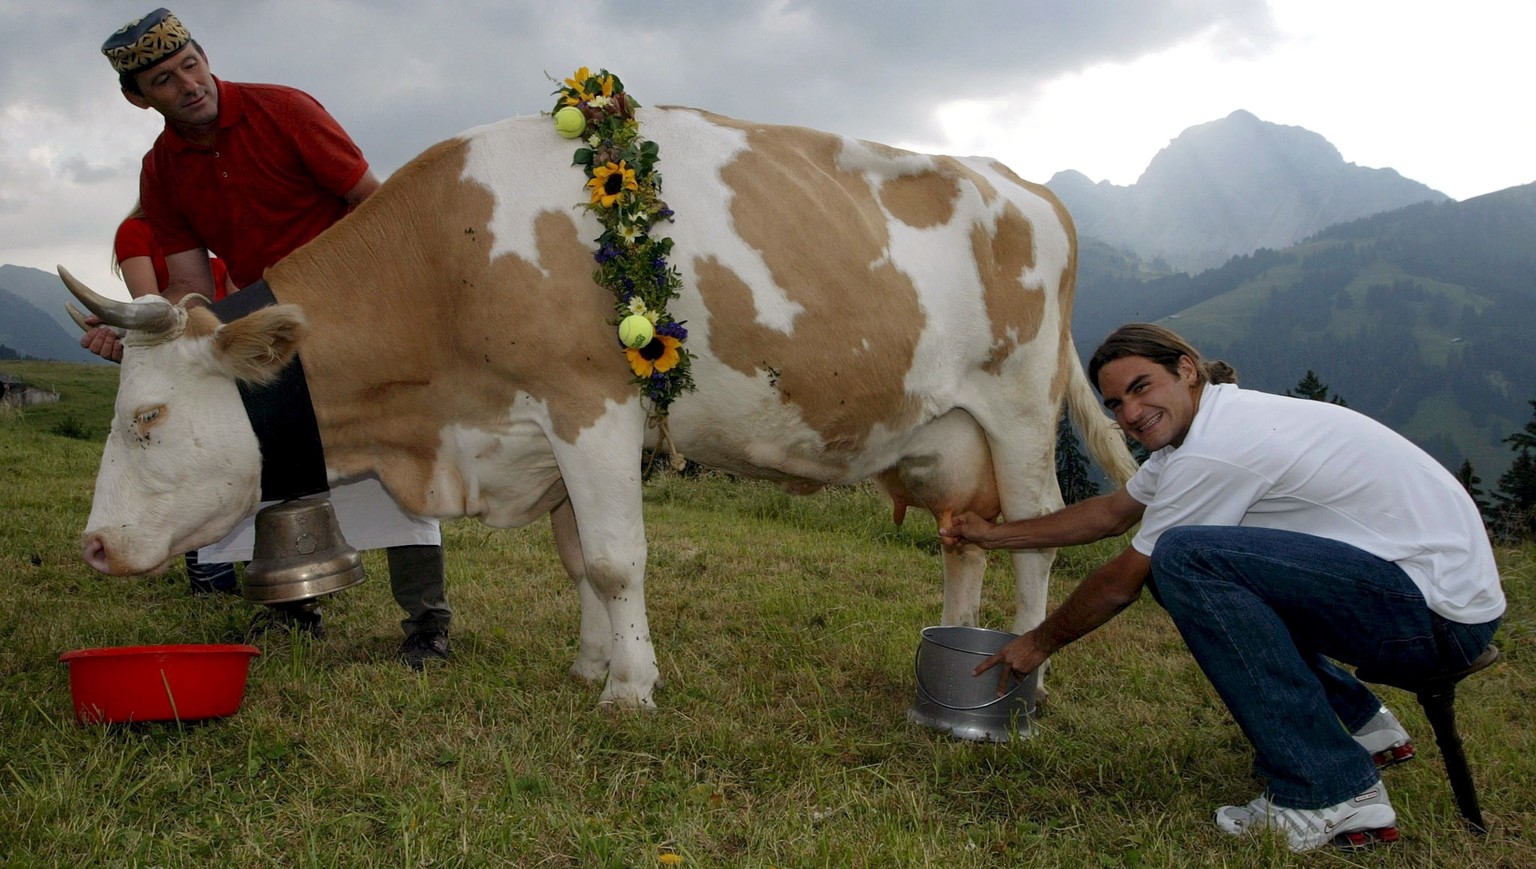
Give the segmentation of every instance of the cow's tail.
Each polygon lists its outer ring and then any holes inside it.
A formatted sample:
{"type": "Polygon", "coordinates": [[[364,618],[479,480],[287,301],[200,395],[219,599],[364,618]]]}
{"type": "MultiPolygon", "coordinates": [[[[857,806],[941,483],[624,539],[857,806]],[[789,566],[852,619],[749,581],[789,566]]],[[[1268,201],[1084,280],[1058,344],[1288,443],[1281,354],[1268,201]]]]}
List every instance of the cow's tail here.
{"type": "Polygon", "coordinates": [[[1088,452],[1099,466],[1122,487],[1138,468],[1121,433],[1103,412],[1093,388],[1089,383],[1074,344],[1069,337],[1067,343],[1067,358],[1063,361],[1069,368],[1066,402],[1072,421],[1082,435],[1088,452]]]}

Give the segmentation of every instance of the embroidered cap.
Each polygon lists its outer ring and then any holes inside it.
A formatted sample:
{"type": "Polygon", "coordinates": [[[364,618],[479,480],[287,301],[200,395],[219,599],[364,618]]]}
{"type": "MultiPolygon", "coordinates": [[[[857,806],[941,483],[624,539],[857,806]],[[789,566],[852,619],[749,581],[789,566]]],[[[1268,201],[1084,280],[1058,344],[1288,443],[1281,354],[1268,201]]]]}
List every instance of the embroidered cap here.
{"type": "Polygon", "coordinates": [[[101,50],[119,75],[130,75],[148,68],[181,50],[191,41],[190,33],[174,14],[163,7],[129,23],[117,31],[103,43],[101,50]]]}

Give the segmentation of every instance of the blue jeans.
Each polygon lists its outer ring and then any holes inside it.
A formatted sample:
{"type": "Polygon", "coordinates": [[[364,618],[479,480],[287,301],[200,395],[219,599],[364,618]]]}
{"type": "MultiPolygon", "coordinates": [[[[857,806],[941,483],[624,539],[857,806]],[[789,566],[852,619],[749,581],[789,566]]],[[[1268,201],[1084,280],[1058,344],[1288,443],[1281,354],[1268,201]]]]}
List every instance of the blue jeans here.
{"type": "Polygon", "coordinates": [[[184,554],[186,572],[190,581],[191,588],[194,593],[222,592],[232,594],[237,593],[239,582],[233,563],[200,563],[195,549],[184,554]]]}
{"type": "Polygon", "coordinates": [[[1477,625],[1456,624],[1432,612],[1408,576],[1395,564],[1338,541],[1292,532],[1260,528],[1189,526],[1170,529],[1159,538],[1152,557],[1152,592],[1174,621],[1195,658],[1254,747],[1256,770],[1268,779],[1270,798],[1279,806],[1322,809],[1366,791],[1380,777],[1370,756],[1350,736],[1376,714],[1381,705],[1375,694],[1328,658],[1354,665],[1386,665],[1405,673],[1466,666],[1488,645],[1499,620],[1477,625]]]}

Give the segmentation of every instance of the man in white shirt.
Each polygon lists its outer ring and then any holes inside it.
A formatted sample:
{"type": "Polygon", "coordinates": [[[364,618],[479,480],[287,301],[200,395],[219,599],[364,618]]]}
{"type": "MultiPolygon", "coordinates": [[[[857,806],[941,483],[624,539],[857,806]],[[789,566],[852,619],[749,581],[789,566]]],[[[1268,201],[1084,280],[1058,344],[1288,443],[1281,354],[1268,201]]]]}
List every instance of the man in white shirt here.
{"type": "Polygon", "coordinates": [[[1110,335],[1091,360],[1088,373],[1120,426],[1153,454],[1124,488],[1038,518],[999,523],[968,513],[939,531],[945,544],[1018,549],[1084,544],[1141,526],[1129,547],[1086,579],[1038,628],[1021,636],[976,669],[1032,672],[1056,650],[1095,629],[1138,598],[1145,584],[1170,614],[1192,653],[1255,748],[1257,770],[1270,781],[1267,791],[1245,806],[1222,806],[1215,815],[1220,829],[1238,835],[1269,827],[1284,831],[1293,850],[1309,850],[1339,839],[1352,845],[1396,838],[1395,818],[1376,765],[1403,758],[1408,734],[1368,688],[1330,660],[1426,672],[1469,664],[1490,642],[1505,606],[1492,551],[1477,508],[1454,477],[1424,452],[1383,425],[1341,406],[1242,390],[1225,364],[1205,362],[1187,342],[1162,327],[1132,323],[1110,335]]]}

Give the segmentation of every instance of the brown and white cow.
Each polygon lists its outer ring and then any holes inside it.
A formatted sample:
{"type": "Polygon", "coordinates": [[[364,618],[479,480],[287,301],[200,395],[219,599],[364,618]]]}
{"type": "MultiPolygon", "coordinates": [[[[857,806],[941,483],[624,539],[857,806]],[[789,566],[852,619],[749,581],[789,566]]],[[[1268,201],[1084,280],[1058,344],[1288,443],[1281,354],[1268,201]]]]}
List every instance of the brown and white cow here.
{"type": "MultiPolygon", "coordinates": [[[[592,280],[597,221],[578,206],[584,179],[546,118],[521,118],[481,127],[435,146],[401,169],[353,214],[269,270],[266,279],[278,303],[224,326],[206,309],[181,310],[155,297],[117,304],[65,279],[103,320],[133,327],[83,546],[91,566],[115,576],[155,571],[172,555],[217,540],[257,504],[260,452],[236,391],[236,378],[268,378],[299,347],[331,479],[373,472],[408,511],[439,517],[475,516],[494,526],[518,526],[550,514],[560,555],[581,594],[581,644],[573,671],[591,680],[608,677],[601,701],[649,707],[657,670],[647,624],[640,454],[657,440],[615,337],[612,297],[592,280]]],[[[1057,198],[992,160],[928,156],[800,128],[745,123],[688,108],[642,109],[642,132],[659,145],[674,222],[666,225],[684,287],[671,312],[688,325],[696,389],[673,404],[668,424],[675,449],[702,464],[807,490],[874,477],[898,507],[1023,517],[1059,507],[1053,457],[1058,409],[1065,397],[1097,461],[1123,482],[1135,467],[1085,381],[1068,329],[1076,260],[1075,230],[1057,198]]],[[[982,551],[945,551],[945,624],[975,624],[981,593],[982,551]]],[[[1043,619],[1052,551],[1015,554],[1018,632],[1043,619]]]]}

